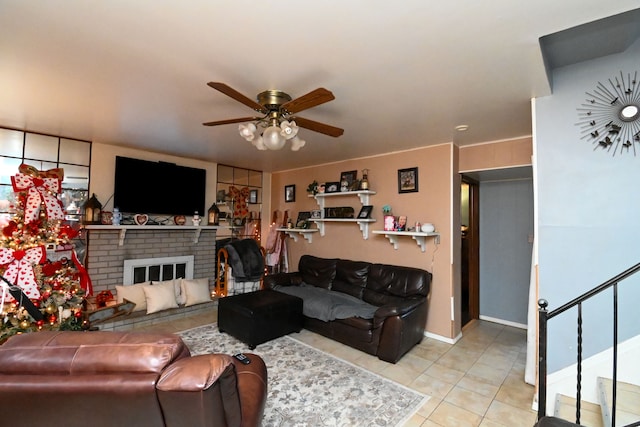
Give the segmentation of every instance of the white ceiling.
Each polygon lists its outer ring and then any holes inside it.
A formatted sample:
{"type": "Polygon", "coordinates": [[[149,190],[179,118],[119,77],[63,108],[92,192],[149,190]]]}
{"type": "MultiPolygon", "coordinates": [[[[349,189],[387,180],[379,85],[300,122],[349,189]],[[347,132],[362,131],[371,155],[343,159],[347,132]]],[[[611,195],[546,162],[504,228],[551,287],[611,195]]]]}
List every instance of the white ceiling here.
{"type": "Polygon", "coordinates": [[[327,0],[321,1],[271,0],[263,1],[179,0],[0,0],[0,126],[15,128],[137,148],[268,171],[275,171],[454,141],[460,145],[531,135],[530,98],[551,94],[538,38],[640,6],[640,0],[535,0],[435,1],[327,0]],[[321,86],[331,90],[337,99],[298,114],[303,117],[346,129],[344,135],[336,139],[304,129],[299,133],[308,144],[299,151],[260,152],[239,136],[236,124],[204,128],[202,122],[254,115],[252,110],[205,85],[210,81],[222,81],[250,98],[267,89],[281,89],[295,98],[321,86]],[[470,128],[461,134],[453,129],[463,123],[470,128]]]}

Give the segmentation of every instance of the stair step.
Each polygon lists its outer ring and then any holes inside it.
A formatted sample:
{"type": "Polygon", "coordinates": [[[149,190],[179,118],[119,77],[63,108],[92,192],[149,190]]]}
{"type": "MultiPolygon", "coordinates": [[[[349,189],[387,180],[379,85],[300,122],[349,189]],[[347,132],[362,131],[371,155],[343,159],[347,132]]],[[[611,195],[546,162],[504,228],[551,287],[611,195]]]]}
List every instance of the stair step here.
{"type": "MultiPolygon", "coordinates": [[[[620,381],[617,381],[617,388],[616,417],[616,425],[623,426],[640,421],[640,386],[620,381]]],[[[613,390],[613,380],[606,378],[598,377],[598,393],[601,406],[604,426],[611,427],[611,413],[613,390]]]]}
{"type": "MultiPolygon", "coordinates": [[[[581,404],[581,410],[580,425],[587,427],[604,427],[602,419],[601,409],[599,405],[590,402],[582,401],[581,404]]],[[[576,419],[576,399],[559,393],[556,397],[554,416],[574,423],[576,419]]]]}

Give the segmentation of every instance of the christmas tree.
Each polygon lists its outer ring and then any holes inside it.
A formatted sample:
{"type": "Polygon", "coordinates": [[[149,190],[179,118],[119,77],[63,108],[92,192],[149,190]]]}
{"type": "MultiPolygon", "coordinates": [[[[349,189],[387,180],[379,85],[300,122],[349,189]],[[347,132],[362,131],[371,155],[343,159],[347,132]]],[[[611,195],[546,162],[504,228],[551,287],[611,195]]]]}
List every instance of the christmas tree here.
{"type": "Polygon", "coordinates": [[[0,240],[0,265],[1,307],[0,342],[14,334],[47,330],[83,330],[82,309],[85,295],[91,292],[91,283],[86,271],[78,260],[71,241],[79,233],[66,221],[59,197],[64,171],[60,168],[42,172],[28,165],[21,165],[18,172],[11,180],[16,199],[13,209],[13,218],[2,229],[0,240]]]}

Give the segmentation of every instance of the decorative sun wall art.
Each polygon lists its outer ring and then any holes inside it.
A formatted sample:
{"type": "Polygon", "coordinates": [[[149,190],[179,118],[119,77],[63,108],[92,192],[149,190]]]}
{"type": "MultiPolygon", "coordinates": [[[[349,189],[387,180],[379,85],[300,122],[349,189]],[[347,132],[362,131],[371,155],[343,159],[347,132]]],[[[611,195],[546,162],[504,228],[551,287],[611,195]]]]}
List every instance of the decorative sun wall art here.
{"type": "Polygon", "coordinates": [[[640,149],[640,86],[638,82],[638,71],[624,75],[621,70],[620,75],[608,80],[608,84],[599,82],[591,93],[587,92],[586,102],[577,109],[578,113],[581,138],[592,142],[594,150],[600,148],[615,154],[632,153],[636,156],[636,151],[640,149]]]}

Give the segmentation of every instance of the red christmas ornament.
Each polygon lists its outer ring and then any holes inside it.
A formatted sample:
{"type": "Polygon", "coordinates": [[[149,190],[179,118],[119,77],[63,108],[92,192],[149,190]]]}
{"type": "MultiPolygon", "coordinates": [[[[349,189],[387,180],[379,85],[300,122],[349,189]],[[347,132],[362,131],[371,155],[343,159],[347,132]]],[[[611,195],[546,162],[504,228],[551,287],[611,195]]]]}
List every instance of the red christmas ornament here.
{"type": "Polygon", "coordinates": [[[36,324],[38,327],[42,327],[44,325],[44,321],[42,320],[38,320],[36,323],[36,324]]]}
{"type": "Polygon", "coordinates": [[[13,221],[9,221],[8,225],[3,228],[3,235],[6,237],[11,237],[13,234],[17,229],[17,224],[16,222],[12,220],[13,221]]]}
{"type": "Polygon", "coordinates": [[[77,318],[81,318],[82,316],[82,312],[80,311],[76,311],[74,314],[75,317],[77,318]]]}

